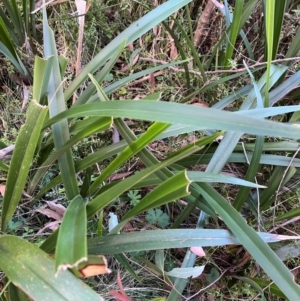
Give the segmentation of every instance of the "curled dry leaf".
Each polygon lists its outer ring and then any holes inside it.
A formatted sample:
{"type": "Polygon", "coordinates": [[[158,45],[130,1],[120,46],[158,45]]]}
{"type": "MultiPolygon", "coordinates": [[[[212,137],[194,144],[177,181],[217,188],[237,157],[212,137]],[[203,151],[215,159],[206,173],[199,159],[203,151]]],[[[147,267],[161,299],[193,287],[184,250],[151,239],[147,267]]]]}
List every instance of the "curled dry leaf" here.
{"type": "Polygon", "coordinates": [[[50,209],[48,209],[43,206],[39,208],[35,211],[41,213],[46,216],[50,218],[57,220],[55,221],[60,221],[62,220],[62,216],[56,212],[50,209]]]}
{"type": "Polygon", "coordinates": [[[63,205],[55,203],[57,202],[55,201],[48,201],[46,202],[50,209],[54,210],[56,212],[62,216],[63,216],[66,210],[66,209],[63,205]]]}
{"type": "Polygon", "coordinates": [[[132,301],[132,299],[127,296],[123,288],[122,282],[120,277],[120,273],[118,270],[117,283],[118,285],[120,290],[119,292],[114,290],[110,290],[109,293],[111,295],[119,301],[132,301]]]}
{"type": "Polygon", "coordinates": [[[78,269],[80,273],[82,278],[86,278],[95,276],[100,275],[107,274],[111,273],[111,271],[108,267],[106,258],[104,256],[100,255],[90,255],[92,256],[88,256],[88,258],[87,262],[84,262],[79,265],[79,269],[78,269]]]}
{"type": "Polygon", "coordinates": [[[58,229],[59,225],[60,225],[61,221],[53,221],[48,223],[45,226],[37,232],[37,236],[38,235],[42,233],[47,229],[49,229],[53,231],[53,232],[58,229]]]}
{"type": "Polygon", "coordinates": [[[36,212],[39,212],[48,217],[51,218],[55,219],[55,220],[60,222],[62,219],[63,215],[66,210],[66,209],[63,205],[59,204],[55,204],[57,203],[54,201],[47,201],[46,204],[36,210],[36,212]],[[48,207],[50,208],[47,208],[48,207]]]}

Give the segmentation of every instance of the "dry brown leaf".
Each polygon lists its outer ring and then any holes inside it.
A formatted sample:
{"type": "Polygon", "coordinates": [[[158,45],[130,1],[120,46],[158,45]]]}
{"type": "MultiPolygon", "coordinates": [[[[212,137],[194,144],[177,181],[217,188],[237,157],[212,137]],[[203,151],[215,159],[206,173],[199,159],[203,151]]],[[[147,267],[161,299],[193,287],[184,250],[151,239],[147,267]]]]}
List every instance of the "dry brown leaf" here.
{"type": "MultiPolygon", "coordinates": [[[[129,69],[130,71],[130,67],[134,66],[137,62],[139,58],[139,54],[136,54],[132,61],[132,65],[128,64],[123,66],[120,70],[120,72],[124,73],[128,71],[129,69]]],[[[132,43],[128,45],[128,47],[132,53],[134,51],[134,47],[132,43]]]]}
{"type": "Polygon", "coordinates": [[[3,197],[4,197],[5,191],[5,189],[6,185],[0,184],[0,193],[2,196],[3,197]]]}
{"type": "Polygon", "coordinates": [[[118,270],[117,283],[119,287],[120,291],[120,292],[113,290],[109,290],[109,294],[110,294],[119,301],[132,301],[132,299],[127,296],[123,288],[123,287],[120,276],[120,272],[118,270]]]}
{"type": "Polygon", "coordinates": [[[209,107],[208,103],[207,103],[203,101],[199,100],[199,101],[192,103],[192,105],[201,107],[205,107],[208,108],[209,107]]]}
{"type": "Polygon", "coordinates": [[[49,208],[56,212],[60,215],[63,216],[66,210],[66,209],[63,205],[55,203],[57,202],[55,201],[46,201],[47,204],[49,208]]]}
{"type": "Polygon", "coordinates": [[[133,58],[132,62],[132,66],[134,66],[137,62],[139,58],[139,54],[138,54],[133,58]]]}
{"type": "Polygon", "coordinates": [[[131,51],[132,51],[133,53],[134,49],[133,43],[130,43],[128,46],[128,47],[130,50],[131,51]]]}
{"type": "Polygon", "coordinates": [[[149,76],[149,80],[150,88],[153,89],[155,88],[156,83],[155,78],[153,73],[150,73],[149,76]]]}
{"type": "Polygon", "coordinates": [[[58,229],[59,225],[60,225],[61,221],[53,221],[48,223],[45,226],[37,232],[37,236],[38,235],[42,233],[47,229],[49,229],[53,231],[53,232],[58,229]]]}
{"type": "Polygon", "coordinates": [[[115,174],[108,179],[111,181],[117,180],[125,178],[133,173],[133,171],[128,171],[130,172],[118,173],[120,174],[115,174]]]}
{"type": "Polygon", "coordinates": [[[211,16],[215,8],[215,5],[211,0],[207,1],[206,5],[198,21],[197,27],[194,33],[194,43],[195,47],[200,47],[203,42],[209,34],[210,30],[210,22],[211,16]]]}
{"type": "Polygon", "coordinates": [[[52,218],[56,220],[56,221],[60,221],[62,220],[62,216],[56,212],[50,209],[48,209],[43,206],[39,208],[35,211],[41,213],[46,216],[50,218],[52,218]]]}
{"type": "Polygon", "coordinates": [[[27,86],[23,84],[23,98],[21,110],[22,112],[25,107],[28,101],[29,95],[29,91],[28,86],[27,86]]]}

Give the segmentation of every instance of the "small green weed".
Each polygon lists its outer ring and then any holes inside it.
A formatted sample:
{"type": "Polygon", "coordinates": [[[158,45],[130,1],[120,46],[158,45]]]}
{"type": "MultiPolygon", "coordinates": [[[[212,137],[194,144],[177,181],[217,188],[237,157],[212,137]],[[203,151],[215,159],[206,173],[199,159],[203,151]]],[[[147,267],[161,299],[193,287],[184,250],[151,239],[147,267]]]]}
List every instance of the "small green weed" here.
{"type": "Polygon", "coordinates": [[[159,208],[157,209],[152,209],[148,210],[148,212],[146,216],[146,220],[151,224],[153,225],[158,224],[160,227],[165,228],[169,224],[170,220],[170,219],[169,215],[165,213],[160,209],[159,208]]]}

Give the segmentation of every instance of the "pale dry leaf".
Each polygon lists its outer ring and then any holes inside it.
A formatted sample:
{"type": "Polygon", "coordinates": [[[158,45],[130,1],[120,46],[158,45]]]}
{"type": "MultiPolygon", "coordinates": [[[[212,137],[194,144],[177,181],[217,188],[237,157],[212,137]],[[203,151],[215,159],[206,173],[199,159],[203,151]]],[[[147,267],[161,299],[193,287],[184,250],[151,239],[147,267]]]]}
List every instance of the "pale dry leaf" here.
{"type": "Polygon", "coordinates": [[[190,248],[191,252],[200,257],[205,257],[206,255],[202,247],[192,247],[190,248]]]}
{"type": "Polygon", "coordinates": [[[24,84],[23,85],[23,98],[21,110],[22,112],[25,107],[28,101],[29,95],[29,91],[28,87],[24,84]]]}
{"type": "Polygon", "coordinates": [[[0,150],[0,159],[4,158],[4,157],[14,150],[15,145],[14,147],[14,145],[9,145],[11,146],[8,146],[0,150]]]}
{"type": "Polygon", "coordinates": [[[53,231],[53,232],[58,229],[59,226],[61,222],[59,221],[53,221],[48,223],[45,226],[37,232],[37,236],[38,235],[42,233],[47,229],[49,229],[53,231]]]}
{"type": "Polygon", "coordinates": [[[113,290],[109,290],[109,294],[114,297],[117,301],[132,301],[129,297],[125,296],[118,292],[113,290]]]}
{"type": "Polygon", "coordinates": [[[61,221],[62,220],[62,216],[60,215],[56,212],[50,209],[40,207],[40,208],[35,211],[41,213],[44,215],[50,218],[52,218],[58,221],[61,221]]]}
{"type": "Polygon", "coordinates": [[[66,209],[63,205],[55,203],[57,202],[55,201],[46,201],[47,204],[49,208],[56,212],[62,216],[63,216],[66,210],[66,209]]]}
{"type": "Polygon", "coordinates": [[[128,47],[130,50],[131,51],[132,51],[133,53],[134,49],[133,43],[130,43],[128,46],[128,47]]]}
{"type": "Polygon", "coordinates": [[[210,106],[205,102],[200,100],[197,102],[195,102],[191,105],[196,106],[208,108],[210,106]]]}
{"type": "Polygon", "coordinates": [[[133,58],[132,62],[132,66],[134,66],[137,62],[139,58],[139,54],[138,54],[133,58]]]}
{"type": "Polygon", "coordinates": [[[149,76],[149,81],[148,79],[150,86],[151,87],[149,88],[154,89],[156,84],[155,78],[153,73],[150,73],[149,76]]]}
{"type": "Polygon", "coordinates": [[[120,174],[115,174],[108,179],[111,181],[113,181],[126,178],[127,177],[133,173],[133,171],[128,171],[130,172],[118,173],[120,174]]]}
{"type": "Polygon", "coordinates": [[[2,197],[4,197],[5,191],[5,189],[6,185],[0,184],[0,193],[2,197]]]}
{"type": "Polygon", "coordinates": [[[119,301],[132,301],[126,294],[126,293],[123,288],[122,282],[120,276],[120,272],[118,271],[117,279],[117,283],[119,287],[120,291],[119,292],[114,290],[109,290],[109,294],[110,294],[119,301]]]}

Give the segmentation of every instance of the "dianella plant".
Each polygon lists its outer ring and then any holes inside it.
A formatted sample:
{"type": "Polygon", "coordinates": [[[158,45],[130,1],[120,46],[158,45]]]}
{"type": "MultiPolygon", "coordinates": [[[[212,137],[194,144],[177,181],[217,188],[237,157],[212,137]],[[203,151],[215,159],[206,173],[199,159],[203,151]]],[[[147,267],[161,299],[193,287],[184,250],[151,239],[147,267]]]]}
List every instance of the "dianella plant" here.
{"type": "MultiPolygon", "coordinates": [[[[227,74],[203,86],[198,93],[209,94],[217,87],[240,76],[247,76],[251,82],[208,108],[161,100],[161,93],[153,93],[138,101],[114,99],[114,92],[133,80],[165,68],[183,65],[186,71],[184,81],[191,87],[188,63],[191,59],[184,54],[184,47],[188,47],[195,67],[205,80],[207,70],[213,63],[229,71],[235,43],[240,38],[245,45],[250,57],[254,55],[243,29],[253,9],[262,2],[237,0],[232,11],[227,2],[218,8],[226,20],[226,31],[209,57],[199,56],[190,35],[175,21],[176,27],[185,41],[174,40],[181,56],[180,60],[146,69],[104,86],[104,81],[125,48],[148,31],[182,8],[189,19],[189,5],[193,0],[170,0],[151,10],[121,33],[99,52],[70,83],[64,80],[67,61],[57,53],[54,34],[48,23],[46,7],[43,8],[43,57],[36,56],[34,61],[32,98],[27,109],[26,120],[19,133],[9,165],[1,164],[1,169],[7,173],[6,188],[1,211],[0,266],[6,277],[2,295],[3,300],[103,300],[101,293],[96,293],[82,278],[111,272],[106,256],[114,256],[138,282],[139,278],[127,259],[126,253],[152,250],[155,254],[156,272],[168,282],[170,289],[164,300],[181,300],[190,278],[200,276],[206,266],[195,264],[200,248],[230,245],[242,245],[269,277],[269,281],[243,277],[239,279],[253,286],[264,299],[264,288],[269,287],[272,293],[294,300],[299,300],[300,288],[295,282],[292,273],[268,244],[298,238],[268,233],[269,225],[262,220],[260,212],[272,206],[279,187],[297,173],[300,162],[297,157],[285,156],[284,152],[295,153],[299,147],[297,142],[300,138],[299,105],[281,105],[281,100],[300,85],[300,71],[285,78],[290,63],[273,64],[280,40],[281,23],[290,1],[264,1],[265,64],[252,68],[245,63],[244,69],[231,75],[227,74]],[[31,196],[32,205],[59,184],[63,188],[68,205],[59,228],[39,244],[9,234],[9,225],[25,193],[31,196]],[[127,232],[123,231],[124,226],[138,215],[150,210],[150,218],[161,215],[157,207],[167,206],[181,200],[186,201],[186,206],[166,229],[127,232]],[[148,147],[151,142],[197,131],[205,133],[202,137],[159,160],[148,147]],[[122,138],[75,161],[73,153],[74,146],[90,136],[106,132],[113,127],[122,138]],[[111,213],[109,231],[102,231],[106,226],[102,212],[130,191],[149,187],[147,193],[139,198],[135,205],[120,217],[111,213]],[[143,163],[141,169],[122,180],[107,182],[118,168],[136,156],[143,163]],[[187,252],[181,265],[168,272],[165,268],[164,250],[182,248],[187,252]],[[222,174],[222,169],[227,162],[245,163],[247,170],[244,179],[222,174]],[[238,184],[238,191],[234,200],[228,201],[212,183],[238,184]],[[274,166],[268,185],[257,183],[256,176],[262,165],[274,166]],[[147,121],[148,128],[140,135],[133,133],[124,119],[147,121]],[[195,212],[201,212],[195,229],[181,229],[180,225],[195,212]],[[57,165],[59,173],[50,181],[42,186],[42,179],[53,165],[57,165]],[[98,224],[97,236],[89,237],[87,224],[90,220],[96,220],[98,224]],[[250,207],[255,218],[248,224],[240,211],[246,206],[250,207]],[[94,166],[106,160],[110,161],[100,173],[96,173],[94,166]],[[289,113],[289,122],[283,123],[272,117],[289,113]],[[251,135],[253,143],[238,144],[243,135],[251,135]],[[234,113],[223,109],[237,101],[239,107],[234,113]],[[204,220],[212,219],[214,227],[204,229],[204,220]],[[206,165],[206,170],[198,171],[192,167],[198,164],[206,165]],[[217,49],[222,46],[223,53],[218,57],[217,49]],[[79,183],[77,175],[83,175],[83,182],[79,183]],[[219,144],[214,143],[219,136],[223,137],[219,144]],[[270,137],[281,138],[270,143],[270,137]],[[77,100],[71,105],[74,93],[77,100]],[[219,221],[225,225],[220,230],[219,221]]],[[[17,14],[15,1],[10,1],[13,13],[8,14],[12,21],[6,22],[0,6],[0,24],[7,35],[13,31],[14,46],[19,36],[12,29],[17,14]]],[[[1,42],[2,48],[24,75],[28,75],[10,42],[1,42]]],[[[285,57],[290,59],[299,52],[299,30],[285,57]]],[[[174,30],[164,23],[167,32],[176,38],[174,30]]],[[[27,30],[30,26],[27,20],[20,30],[27,30]]],[[[298,212],[292,210],[287,218],[297,216],[298,212]]]]}

